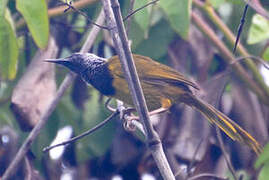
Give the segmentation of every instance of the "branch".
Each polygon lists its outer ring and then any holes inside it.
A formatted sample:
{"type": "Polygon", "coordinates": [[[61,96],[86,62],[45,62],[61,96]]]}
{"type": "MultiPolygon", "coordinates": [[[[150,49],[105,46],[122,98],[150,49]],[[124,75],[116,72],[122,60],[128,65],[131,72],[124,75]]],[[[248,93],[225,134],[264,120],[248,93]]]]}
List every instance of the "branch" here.
{"type": "Polygon", "coordinates": [[[239,26],[238,27],[236,38],[233,49],[233,54],[235,54],[237,46],[239,42],[240,38],[245,22],[246,15],[248,8],[248,2],[245,6],[242,17],[241,17],[239,26]]]}
{"type": "MultiPolygon", "coordinates": [[[[39,134],[41,130],[46,123],[49,117],[56,107],[58,103],[68,87],[70,86],[73,81],[76,75],[70,72],[66,76],[59,88],[54,99],[52,101],[48,107],[48,108],[41,117],[40,119],[23,144],[20,148],[15,157],[5,172],[1,180],[6,180],[10,179],[10,178],[17,168],[22,159],[24,158],[26,153],[27,153],[31,146],[34,141],[39,134]]],[[[92,46],[93,42],[97,35],[100,30],[100,28],[93,26],[88,38],[84,44],[80,52],[86,52],[90,49],[86,49],[86,47],[88,48],[92,46]]],[[[103,16],[104,16],[102,11],[101,10],[99,17],[98,15],[97,23],[102,25],[104,20],[103,16]]]]}
{"type": "Polygon", "coordinates": [[[119,114],[119,111],[116,111],[113,113],[107,118],[103,121],[98,124],[94,127],[89,130],[88,130],[81,134],[68,140],[61,143],[46,147],[43,150],[43,152],[48,152],[50,150],[59,146],[61,146],[72,143],[92,133],[101,128],[111,120],[119,114]]]}
{"type": "Polygon", "coordinates": [[[187,180],[194,180],[202,178],[207,178],[205,177],[209,178],[213,178],[221,180],[228,180],[228,178],[224,178],[216,175],[214,174],[207,173],[203,173],[198,175],[188,178],[190,179],[187,180]]]}
{"type": "Polygon", "coordinates": [[[231,173],[234,179],[234,180],[238,180],[237,176],[236,175],[235,170],[231,162],[228,154],[225,148],[221,135],[220,129],[217,127],[216,126],[217,138],[220,144],[220,147],[222,151],[224,158],[231,173]]]}
{"type": "Polygon", "coordinates": [[[94,25],[102,29],[104,29],[108,30],[108,28],[104,26],[98,24],[91,20],[86,13],[80,10],[75,8],[72,4],[72,1],[68,2],[62,3],[60,4],[64,5],[68,7],[64,10],[64,14],[65,13],[67,12],[71,9],[76,12],[83,16],[89,23],[94,25]]]}
{"type": "Polygon", "coordinates": [[[68,73],[68,74],[65,78],[58,91],[57,92],[55,99],[53,99],[48,108],[41,117],[40,119],[23,144],[20,148],[15,157],[5,172],[2,178],[2,180],[8,180],[12,175],[12,173],[16,172],[15,170],[18,166],[21,161],[30,148],[32,144],[40,132],[42,128],[46,123],[50,115],[54,110],[56,106],[60,100],[66,90],[71,84],[75,76],[74,74],[70,73],[68,73]]]}
{"type": "MultiPolygon", "coordinates": [[[[194,5],[195,5],[206,13],[207,16],[213,23],[215,25],[222,31],[224,35],[227,39],[229,43],[233,46],[236,40],[236,38],[229,28],[226,26],[214,10],[214,8],[207,3],[203,3],[202,1],[198,0],[193,0],[194,5]]],[[[264,103],[268,105],[269,103],[267,99],[269,99],[269,89],[267,85],[265,83],[263,78],[259,72],[255,64],[249,59],[246,62],[247,67],[251,70],[251,74],[252,73],[255,80],[255,84],[257,84],[261,87],[258,87],[260,92],[257,91],[250,87],[258,96],[263,102],[264,103]]],[[[248,57],[251,55],[248,52],[240,42],[239,41],[237,48],[238,52],[241,56],[248,57]]]]}
{"type": "Polygon", "coordinates": [[[250,59],[257,61],[261,64],[263,65],[261,66],[265,66],[263,67],[269,70],[269,66],[266,62],[266,61],[259,57],[255,56],[249,56],[247,57],[240,57],[236,58],[236,61],[231,62],[230,65],[234,65],[233,64],[246,59],[248,58],[252,58],[250,59]]]}
{"type": "Polygon", "coordinates": [[[138,77],[135,67],[133,59],[128,42],[127,36],[123,24],[123,22],[119,6],[119,2],[116,0],[112,0],[111,4],[109,0],[102,0],[103,5],[106,16],[107,27],[109,27],[116,51],[120,59],[125,77],[127,81],[129,89],[133,98],[133,102],[136,108],[141,121],[142,119],[143,125],[146,133],[146,137],[148,147],[151,152],[163,178],[163,179],[167,179],[171,180],[175,179],[175,178],[170,168],[166,158],[164,154],[160,140],[157,134],[154,130],[150,121],[148,111],[145,100],[138,77]],[[112,3],[112,8],[111,10],[111,5],[112,3]]]}
{"type": "Polygon", "coordinates": [[[130,13],[125,17],[124,16],[123,21],[127,20],[127,19],[139,11],[143,9],[152,4],[154,4],[158,2],[160,0],[156,0],[152,1],[139,8],[138,8],[130,13]]]}
{"type": "MultiPolygon", "coordinates": [[[[64,6],[59,6],[54,8],[48,9],[48,15],[49,17],[53,17],[58,16],[64,14],[64,10],[67,8],[64,6]]],[[[97,1],[98,0],[82,0],[74,2],[73,7],[74,7],[78,9],[85,7],[88,5],[89,5],[97,1]]],[[[21,20],[20,18],[16,24],[16,28],[20,28],[25,25],[25,21],[22,17],[21,20]]]]}
{"type": "MultiPolygon", "coordinates": [[[[216,46],[220,52],[224,57],[224,59],[227,63],[228,64],[235,61],[236,60],[232,53],[229,50],[221,40],[219,40],[219,39],[215,33],[209,26],[197,13],[193,12],[192,11],[191,15],[194,22],[197,26],[209,39],[216,46]]],[[[258,86],[254,80],[250,78],[248,74],[245,70],[241,65],[236,64],[232,67],[238,77],[254,92],[256,93],[256,94],[262,102],[268,105],[269,103],[267,96],[263,90],[258,86]]],[[[240,48],[240,44],[239,42],[238,49],[239,50],[240,48]]]]}

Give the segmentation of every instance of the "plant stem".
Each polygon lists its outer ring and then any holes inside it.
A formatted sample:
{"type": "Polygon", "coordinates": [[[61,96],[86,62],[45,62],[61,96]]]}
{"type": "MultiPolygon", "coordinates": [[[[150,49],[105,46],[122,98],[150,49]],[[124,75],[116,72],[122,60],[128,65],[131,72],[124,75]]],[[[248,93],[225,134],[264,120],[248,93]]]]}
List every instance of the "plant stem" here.
{"type": "Polygon", "coordinates": [[[122,18],[118,0],[102,0],[103,6],[105,11],[106,17],[107,26],[109,27],[116,51],[119,56],[122,66],[125,78],[126,78],[128,85],[130,91],[133,99],[134,104],[145,129],[147,145],[159,169],[163,179],[168,180],[174,180],[175,178],[170,167],[163,151],[162,146],[160,139],[158,135],[154,130],[152,125],[150,122],[148,111],[143,93],[136,70],[131,52],[128,41],[122,18]]]}
{"type": "MultiPolygon", "coordinates": [[[[44,126],[48,120],[49,117],[54,110],[67,89],[72,83],[76,75],[70,72],[71,73],[68,73],[63,81],[60,86],[54,98],[44,113],[40,118],[40,119],[28,136],[25,140],[9,166],[4,173],[1,179],[2,180],[6,180],[10,179],[13,174],[16,170],[22,160],[23,159],[30,148],[32,144],[39,134],[41,130],[44,126]]],[[[94,40],[100,30],[101,29],[95,26],[94,26],[89,34],[89,35],[80,52],[88,52],[86,51],[90,50],[85,48],[86,46],[89,48],[93,45],[94,40]]],[[[102,19],[105,20],[101,17],[105,15],[103,13],[101,10],[101,12],[97,19],[97,23],[99,24],[103,24],[102,19]]]]}
{"type": "MultiPolygon", "coordinates": [[[[234,45],[236,38],[229,28],[226,26],[216,13],[211,5],[207,3],[204,3],[198,0],[193,0],[194,4],[195,5],[199,8],[204,11],[210,20],[221,30],[228,41],[231,45],[234,45]]],[[[262,97],[268,99],[269,99],[269,88],[265,83],[263,78],[259,72],[255,64],[250,58],[246,58],[246,64],[252,73],[255,80],[255,85],[256,83],[261,87],[259,88],[262,92],[263,96],[259,96],[256,91],[255,91],[252,89],[260,98],[262,97]]],[[[244,57],[249,57],[250,55],[240,42],[239,41],[237,49],[240,55],[244,57]]],[[[261,99],[264,103],[268,105],[269,103],[269,102],[264,102],[265,99],[261,99]]]]}
{"type": "MultiPolygon", "coordinates": [[[[194,12],[193,11],[191,15],[194,22],[203,33],[210,39],[212,43],[216,45],[220,52],[224,57],[224,60],[228,63],[226,64],[234,63],[235,59],[236,60],[233,55],[224,44],[221,40],[219,40],[217,36],[214,32],[204,20],[198,15],[194,12]]],[[[237,64],[233,64],[233,68],[238,76],[251,90],[255,92],[260,99],[266,104],[269,105],[268,99],[263,90],[258,86],[257,85],[254,80],[250,78],[248,74],[240,64],[236,63],[237,64]]]]}

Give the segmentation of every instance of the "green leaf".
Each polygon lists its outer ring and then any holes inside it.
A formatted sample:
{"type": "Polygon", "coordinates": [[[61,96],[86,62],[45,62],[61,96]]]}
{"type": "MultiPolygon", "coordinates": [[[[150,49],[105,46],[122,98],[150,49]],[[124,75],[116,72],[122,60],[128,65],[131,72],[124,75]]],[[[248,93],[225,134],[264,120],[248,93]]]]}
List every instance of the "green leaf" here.
{"type": "Polygon", "coordinates": [[[255,168],[259,168],[261,166],[266,163],[269,164],[269,142],[264,148],[263,152],[262,153],[258,158],[255,164],[255,168]]]}
{"type": "Polygon", "coordinates": [[[0,16],[4,16],[5,15],[5,11],[8,0],[1,0],[0,3],[0,16]]]}
{"type": "Polygon", "coordinates": [[[6,19],[4,16],[0,16],[0,64],[0,69],[1,77],[4,79],[10,79],[10,80],[15,78],[17,70],[17,64],[19,52],[15,34],[10,24],[6,19]]]}
{"type": "MultiPolygon", "coordinates": [[[[73,23],[74,27],[78,27],[79,28],[75,28],[74,31],[76,31],[80,33],[83,33],[85,30],[85,26],[87,25],[87,21],[84,16],[83,16],[79,14],[78,14],[77,18],[74,24],[73,23]]],[[[72,15],[71,13],[70,15],[72,15]]]]}
{"type": "Polygon", "coordinates": [[[16,32],[16,30],[14,22],[12,18],[12,16],[10,10],[7,8],[6,7],[5,13],[5,17],[7,21],[8,21],[11,26],[13,31],[16,32]]]}
{"type": "Polygon", "coordinates": [[[269,47],[267,47],[263,53],[262,57],[263,57],[264,60],[269,61],[269,47]]]}
{"type": "Polygon", "coordinates": [[[269,163],[267,162],[263,168],[261,170],[258,177],[258,180],[268,180],[269,178],[269,163]]]}
{"type": "MultiPolygon", "coordinates": [[[[111,144],[114,136],[115,130],[115,121],[112,120],[104,126],[91,134],[85,137],[77,143],[77,147],[76,145],[77,151],[77,157],[80,162],[90,159],[90,158],[103,155],[107,151],[111,144]]],[[[83,121],[79,125],[81,129],[80,132],[83,132],[92,128],[104,120],[108,117],[110,113],[106,110],[103,103],[99,101],[99,94],[96,90],[92,90],[91,92],[91,96],[90,100],[86,103],[85,108],[85,110],[83,114],[83,121]]]]}
{"type": "Polygon", "coordinates": [[[215,8],[217,8],[221,6],[222,4],[226,2],[226,0],[210,0],[210,4],[215,8]]]}
{"type": "Polygon", "coordinates": [[[158,3],[163,10],[167,17],[169,21],[171,26],[183,39],[187,39],[189,30],[190,20],[191,3],[192,1],[190,0],[167,0],[165,1],[161,1],[158,3]]]}
{"type": "Polygon", "coordinates": [[[255,14],[252,19],[252,24],[251,24],[247,40],[248,44],[253,44],[258,43],[265,40],[269,38],[269,30],[268,32],[269,26],[269,21],[260,15],[259,14],[255,14]]]}
{"type": "Polygon", "coordinates": [[[135,50],[134,48],[134,52],[138,54],[142,54],[143,55],[148,56],[156,60],[157,60],[163,56],[167,53],[167,49],[169,44],[173,38],[174,37],[174,33],[171,28],[169,28],[167,21],[163,20],[162,20],[150,29],[149,36],[147,40],[141,41],[139,45],[138,44],[135,50]]]}
{"type": "Polygon", "coordinates": [[[129,32],[129,38],[132,42],[131,47],[133,48],[131,49],[136,49],[136,48],[141,42],[142,41],[144,40],[144,31],[139,27],[141,26],[138,26],[137,22],[133,21],[132,20],[131,26],[129,32]]]}
{"type": "Polygon", "coordinates": [[[17,0],[16,3],[16,7],[18,11],[22,14],[31,33],[35,42],[36,43],[38,47],[43,49],[47,46],[49,34],[49,25],[47,9],[46,1],[42,0],[17,0]]]}
{"type": "Polygon", "coordinates": [[[0,109],[0,127],[4,127],[2,126],[7,125],[13,128],[16,126],[16,121],[14,120],[14,116],[10,111],[9,105],[4,105],[4,106],[2,105],[0,109]]]}
{"type": "MultiPolygon", "coordinates": [[[[147,6],[149,7],[144,8],[138,12],[136,13],[134,17],[135,21],[144,32],[147,37],[148,27],[149,29],[150,15],[150,8],[152,8],[152,6],[147,6]]],[[[134,10],[143,6],[149,2],[146,0],[137,0],[139,1],[135,1],[134,6],[134,10]]]]}

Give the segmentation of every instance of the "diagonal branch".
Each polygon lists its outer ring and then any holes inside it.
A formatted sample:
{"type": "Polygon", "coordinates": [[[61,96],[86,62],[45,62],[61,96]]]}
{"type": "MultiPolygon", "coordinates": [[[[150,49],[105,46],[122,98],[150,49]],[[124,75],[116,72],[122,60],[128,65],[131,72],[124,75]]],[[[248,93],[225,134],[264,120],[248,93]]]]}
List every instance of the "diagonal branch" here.
{"type": "Polygon", "coordinates": [[[115,112],[110,115],[110,116],[100,123],[98,124],[94,127],[88,130],[83,133],[68,140],[61,143],[49,146],[44,148],[43,151],[43,152],[47,152],[54,148],[58,147],[59,146],[64,146],[64,145],[72,143],[90,134],[91,134],[97,130],[101,128],[111,120],[119,114],[119,111],[115,111],[115,112]]]}
{"type": "Polygon", "coordinates": [[[125,77],[127,81],[129,89],[131,93],[133,100],[135,106],[139,115],[140,119],[143,123],[146,134],[147,139],[146,139],[149,150],[150,150],[163,178],[163,179],[167,179],[171,180],[175,179],[175,178],[170,168],[166,158],[163,151],[159,136],[154,130],[150,121],[148,111],[143,93],[141,87],[132,56],[129,45],[120,10],[119,3],[117,0],[112,0],[110,4],[110,0],[102,0],[103,5],[106,16],[107,27],[109,27],[116,51],[120,59],[125,77]]]}
{"type": "MultiPolygon", "coordinates": [[[[211,40],[213,44],[215,44],[223,56],[227,63],[230,63],[235,61],[235,57],[233,55],[229,50],[224,44],[223,42],[219,40],[217,36],[207,23],[203,21],[201,17],[196,13],[192,11],[191,15],[194,22],[203,33],[211,40]]],[[[235,64],[235,66],[233,66],[233,70],[234,70],[236,75],[254,92],[256,93],[260,100],[264,101],[262,102],[268,105],[269,103],[266,92],[259,86],[257,85],[256,81],[253,80],[241,65],[235,64]]],[[[240,44],[239,42],[238,51],[240,48],[240,44]]]]}
{"type": "MultiPolygon", "coordinates": [[[[59,88],[54,99],[53,99],[48,108],[41,117],[40,119],[34,128],[26,139],[9,166],[5,172],[1,180],[9,180],[12,175],[12,173],[16,172],[15,170],[23,159],[30,148],[32,144],[39,134],[41,130],[44,126],[48,120],[49,117],[56,107],[59,102],[61,98],[64,94],[66,90],[72,83],[75,77],[76,76],[72,73],[68,73],[59,88]]],[[[93,26],[91,31],[89,34],[88,38],[84,44],[81,50],[81,52],[87,52],[89,49],[93,44],[95,38],[100,30],[100,28],[93,26]]],[[[99,24],[103,24],[104,19],[104,15],[102,10],[98,16],[97,23],[99,24]]]]}

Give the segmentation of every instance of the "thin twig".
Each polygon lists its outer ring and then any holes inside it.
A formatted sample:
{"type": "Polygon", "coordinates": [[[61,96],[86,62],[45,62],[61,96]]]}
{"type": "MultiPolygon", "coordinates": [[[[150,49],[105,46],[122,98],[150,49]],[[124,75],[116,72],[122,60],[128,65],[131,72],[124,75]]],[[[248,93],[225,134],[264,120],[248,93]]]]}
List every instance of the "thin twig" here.
{"type": "MultiPolygon", "coordinates": [[[[251,8],[259,14],[268,20],[269,20],[269,15],[266,9],[262,7],[261,2],[260,4],[260,0],[251,1],[247,0],[243,0],[247,3],[248,3],[251,8]]],[[[264,4],[265,8],[267,6],[268,8],[269,4],[268,3],[266,4],[264,0],[264,4]]]]}
{"type": "Polygon", "coordinates": [[[234,168],[229,158],[229,156],[225,148],[221,135],[220,129],[217,127],[216,126],[217,138],[220,144],[220,147],[222,151],[224,158],[231,173],[234,179],[234,180],[238,180],[238,179],[235,172],[234,168]]]}
{"type": "Polygon", "coordinates": [[[190,164],[187,169],[187,175],[189,176],[191,170],[195,162],[196,155],[197,155],[200,149],[200,145],[201,146],[204,139],[205,138],[202,138],[196,148],[191,161],[190,164]]]}
{"type": "MultiPolygon", "coordinates": [[[[193,4],[195,5],[204,11],[213,24],[216,25],[219,30],[222,31],[225,37],[232,46],[234,45],[235,39],[236,39],[234,35],[224,22],[221,19],[217,14],[212,6],[208,3],[198,0],[193,0],[193,4]]],[[[254,84],[248,80],[245,80],[241,78],[247,85],[251,85],[250,88],[253,91],[258,95],[260,100],[261,100],[267,105],[269,105],[268,99],[269,95],[269,89],[259,71],[253,62],[250,60],[251,61],[246,61],[246,65],[250,70],[254,78],[255,82],[255,84],[254,84]],[[253,85],[257,86],[257,88],[253,86],[253,85]]],[[[246,57],[250,55],[243,45],[239,42],[237,48],[238,53],[242,56],[246,57]]],[[[252,3],[249,3],[250,7],[252,3]]],[[[219,50],[222,51],[224,50],[219,50]]]]}
{"type": "Polygon", "coordinates": [[[119,111],[115,111],[115,112],[110,115],[110,116],[100,123],[98,124],[94,127],[87,131],[86,131],[83,133],[75,137],[71,138],[71,139],[58,144],[46,147],[43,150],[43,152],[47,152],[52,149],[56,147],[61,146],[72,143],[92,133],[101,128],[111,120],[119,114],[119,111]]]}
{"type": "MultiPolygon", "coordinates": [[[[197,13],[193,12],[192,11],[191,15],[194,22],[202,31],[212,42],[219,50],[223,56],[225,61],[229,64],[235,60],[235,58],[225,45],[217,36],[213,30],[209,26],[197,13]]],[[[253,80],[248,74],[242,66],[238,64],[235,64],[234,69],[233,69],[236,74],[252,91],[256,93],[259,98],[263,102],[268,105],[269,103],[267,96],[264,90],[266,90],[257,85],[256,81],[253,80]]],[[[240,48],[240,44],[239,42],[238,51],[240,48]]]]}
{"type": "Polygon", "coordinates": [[[33,176],[32,168],[29,160],[28,157],[25,157],[24,160],[24,165],[26,173],[25,171],[25,178],[24,176],[25,180],[30,180],[35,178],[31,177],[33,176]]]}
{"type": "Polygon", "coordinates": [[[248,3],[250,2],[247,2],[245,6],[243,14],[240,20],[240,22],[237,32],[236,39],[233,49],[233,53],[237,52],[236,51],[236,50],[240,37],[241,34],[245,23],[246,14],[248,9],[248,3]]]}
{"type": "Polygon", "coordinates": [[[246,56],[248,57],[243,57],[235,58],[237,59],[233,61],[229,64],[232,65],[238,62],[243,60],[247,60],[250,59],[255,60],[262,64],[265,68],[269,70],[269,66],[262,58],[255,56],[246,56]]]}
{"type": "MultiPolygon", "coordinates": [[[[53,17],[57,16],[62,15],[64,11],[67,8],[64,6],[59,6],[49,9],[48,10],[48,15],[50,18],[53,17]]],[[[75,1],[72,5],[78,9],[86,7],[91,4],[92,4],[98,0],[78,0],[80,1],[75,1]]],[[[24,18],[19,19],[16,23],[16,29],[23,27],[26,24],[24,18]]]]}
{"type": "Polygon", "coordinates": [[[199,174],[195,176],[189,178],[188,180],[194,180],[199,179],[204,177],[204,178],[208,177],[206,178],[213,178],[221,180],[228,180],[228,178],[224,178],[216,175],[215,174],[205,173],[201,173],[203,174],[199,174]]]}
{"type": "Polygon", "coordinates": [[[68,73],[56,94],[55,98],[52,101],[49,106],[44,113],[40,118],[40,119],[31,132],[20,148],[15,157],[5,172],[2,178],[2,180],[8,180],[10,177],[15,171],[21,161],[30,148],[32,144],[40,132],[43,127],[46,123],[50,115],[54,110],[56,106],[60,100],[66,90],[71,84],[75,76],[73,73],[68,73]]]}
{"type": "Polygon", "coordinates": [[[109,30],[108,27],[100,25],[91,20],[87,15],[87,14],[80,10],[75,8],[72,4],[72,1],[68,2],[70,3],[66,2],[61,2],[61,5],[64,5],[68,7],[64,10],[64,14],[65,13],[71,9],[76,12],[85,17],[88,22],[102,29],[109,30]]]}
{"type": "Polygon", "coordinates": [[[175,178],[173,174],[166,158],[164,154],[160,140],[157,134],[154,130],[150,121],[148,112],[144,97],[138,77],[134,64],[133,58],[128,43],[126,32],[124,28],[121,12],[119,6],[119,2],[116,0],[112,0],[112,5],[110,2],[109,0],[102,0],[103,6],[105,11],[106,17],[107,26],[110,28],[110,32],[116,49],[116,51],[119,56],[123,69],[124,75],[127,81],[129,89],[133,98],[133,102],[139,115],[140,119],[143,123],[144,128],[146,133],[146,138],[148,147],[151,152],[154,159],[158,167],[163,178],[164,179],[174,180],[175,178]],[[111,10],[111,4],[113,10],[111,10]]]}
{"type": "Polygon", "coordinates": [[[108,98],[105,103],[105,109],[106,107],[109,111],[114,112],[118,109],[116,108],[114,108],[109,105],[109,104],[111,100],[111,98],[108,98]]]}
{"type": "MultiPolygon", "coordinates": [[[[89,51],[93,45],[98,34],[100,30],[101,29],[97,27],[99,26],[93,26],[90,32],[88,37],[87,37],[86,41],[83,45],[80,51],[81,53],[85,53],[89,51]]],[[[102,8],[97,18],[96,23],[100,24],[104,24],[105,18],[104,12],[102,8]]]]}
{"type": "MultiPolygon", "coordinates": [[[[236,175],[235,170],[229,158],[229,156],[225,148],[222,137],[221,138],[221,133],[219,128],[217,127],[215,127],[217,134],[217,138],[220,144],[220,147],[222,151],[224,158],[231,173],[234,178],[234,180],[238,180],[237,176],[236,175]]],[[[223,87],[221,87],[221,90],[217,98],[216,105],[216,107],[218,103],[218,107],[219,106],[223,93],[225,90],[225,84],[229,83],[228,82],[227,80],[224,85],[223,83],[223,87]]],[[[230,65],[227,70],[224,74],[232,72],[232,69],[230,65]]]]}
{"type": "Polygon", "coordinates": [[[160,0],[155,0],[153,1],[152,1],[139,8],[138,8],[129,14],[125,17],[124,16],[123,21],[125,21],[126,20],[134,14],[143,9],[152,4],[154,4],[160,0]]]}
{"type": "MultiPolygon", "coordinates": [[[[40,118],[40,119],[29,135],[26,139],[9,166],[3,175],[1,180],[7,180],[11,178],[12,173],[16,172],[16,170],[18,166],[21,161],[25,156],[34,141],[39,134],[42,128],[43,128],[52,112],[53,112],[61,98],[66,90],[72,83],[76,75],[71,72],[67,74],[59,88],[55,96],[55,97],[40,118]]],[[[89,44],[93,42],[96,37],[96,35],[100,30],[100,28],[94,28],[97,26],[93,26],[93,27],[84,45],[81,50],[81,52],[86,52],[90,49],[83,48],[89,45],[86,44],[90,43],[89,44]]],[[[101,13],[98,18],[96,22],[100,24],[98,20],[102,19],[99,17],[103,15],[101,13]]]]}

